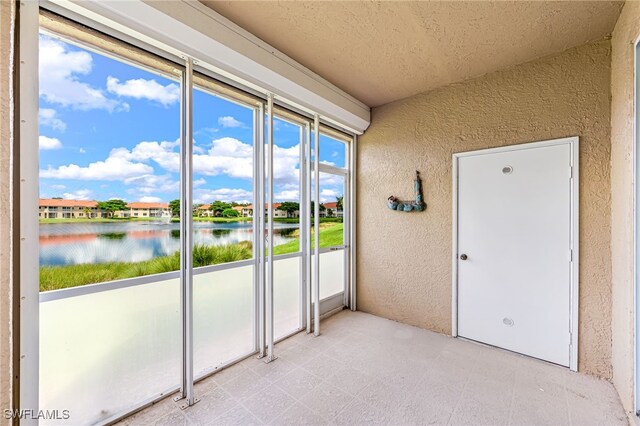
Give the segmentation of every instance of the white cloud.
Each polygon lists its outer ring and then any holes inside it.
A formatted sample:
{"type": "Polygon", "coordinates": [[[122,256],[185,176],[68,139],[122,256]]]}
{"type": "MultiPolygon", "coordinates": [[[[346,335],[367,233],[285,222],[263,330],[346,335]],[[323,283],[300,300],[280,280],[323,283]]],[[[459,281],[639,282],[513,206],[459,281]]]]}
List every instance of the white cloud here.
{"type": "Polygon", "coordinates": [[[122,97],[130,97],[136,99],[145,99],[157,102],[164,106],[168,106],[178,101],[180,97],[180,88],[177,84],[173,83],[164,86],[154,80],[138,79],[133,79],[120,83],[119,79],[111,76],[107,77],[107,90],[110,92],[122,97]]]}
{"type": "Polygon", "coordinates": [[[61,190],[66,189],[66,186],[64,185],[52,185],[50,186],[52,189],[61,190]]]}
{"type": "Polygon", "coordinates": [[[157,203],[162,201],[162,199],[158,197],[150,196],[143,196],[145,197],[141,197],[139,201],[142,202],[157,203]]]}
{"type": "Polygon", "coordinates": [[[336,201],[336,196],[340,195],[337,190],[332,189],[324,188],[320,190],[320,200],[322,203],[327,202],[332,202],[336,201]]]}
{"type": "Polygon", "coordinates": [[[215,136],[213,135],[219,132],[219,128],[209,127],[204,127],[194,131],[194,135],[198,136],[202,136],[206,138],[209,138],[215,136]]]}
{"type": "Polygon", "coordinates": [[[219,189],[196,189],[194,192],[194,203],[209,203],[213,201],[218,200],[229,202],[235,201],[241,203],[248,203],[252,202],[253,195],[252,192],[244,189],[221,188],[219,189]]]}
{"type": "MultiPolygon", "coordinates": [[[[231,137],[225,137],[212,141],[209,148],[193,154],[193,171],[195,175],[213,176],[224,175],[232,178],[253,179],[253,146],[231,137]]],[[[157,164],[167,172],[178,173],[180,164],[179,147],[179,140],[171,142],[166,141],[160,142],[140,142],[130,150],[124,147],[112,149],[110,157],[122,159],[131,162],[147,163],[151,161],[157,164]]],[[[297,184],[299,177],[299,145],[288,148],[282,148],[274,145],[274,179],[277,185],[297,184]]]]}
{"type": "Polygon", "coordinates": [[[326,186],[343,187],[344,185],[344,178],[341,176],[328,173],[322,173],[321,171],[320,176],[320,185],[322,186],[326,186]]]}
{"type": "Polygon", "coordinates": [[[110,155],[106,160],[91,163],[87,166],[81,166],[74,164],[65,165],[54,168],[49,168],[44,170],[40,170],[40,177],[46,178],[63,179],[88,180],[100,180],[107,181],[124,180],[128,178],[154,173],[151,166],[141,163],[135,163],[120,157],[115,157],[110,155]]]}
{"type": "Polygon", "coordinates": [[[203,154],[194,154],[193,161],[193,166],[194,174],[202,174],[208,176],[214,176],[222,174],[236,178],[251,179],[253,175],[253,150],[252,146],[230,137],[213,140],[210,150],[203,154]]]}
{"type": "Polygon", "coordinates": [[[299,165],[299,154],[300,148],[298,144],[289,148],[282,148],[276,145],[274,148],[274,182],[278,185],[299,185],[300,174],[299,165]]]}
{"type": "Polygon", "coordinates": [[[48,102],[81,110],[104,109],[111,112],[117,109],[127,109],[128,105],[107,97],[101,89],[93,87],[86,83],[79,81],[79,76],[91,73],[93,59],[90,53],[83,51],[73,51],[64,43],[45,36],[40,36],[39,43],[39,95],[48,102]]]}
{"type": "MultiPolygon", "coordinates": [[[[175,193],[179,191],[179,181],[175,174],[180,170],[179,141],[145,141],[139,143],[130,149],[122,147],[112,149],[107,158],[84,166],[73,164],[65,165],[40,171],[41,177],[46,178],[111,181],[121,181],[130,188],[125,192],[134,199],[175,193]],[[166,174],[157,174],[154,169],[157,164],[166,174]]],[[[207,183],[206,176],[222,176],[251,181],[253,177],[253,146],[233,138],[227,137],[214,140],[199,153],[194,153],[193,160],[195,201],[204,203],[219,199],[227,201],[252,202],[252,192],[242,189],[206,189],[201,187],[207,183]]],[[[274,146],[274,181],[277,201],[299,200],[299,145],[288,148],[274,146]]],[[[329,175],[323,176],[320,183],[334,183],[329,175]]]]}
{"type": "Polygon", "coordinates": [[[84,148],[80,148],[79,151],[79,153],[83,154],[87,152],[86,151],[84,148]]]}
{"type": "Polygon", "coordinates": [[[231,116],[223,116],[218,118],[218,124],[226,128],[232,128],[243,127],[243,123],[240,121],[231,116]]]}
{"type": "Polygon", "coordinates": [[[47,126],[53,128],[51,129],[62,131],[66,130],[66,123],[60,119],[56,117],[57,115],[56,110],[49,108],[39,108],[39,124],[43,126],[47,126]]]}
{"type": "Polygon", "coordinates": [[[193,147],[193,152],[196,154],[202,154],[206,152],[207,151],[203,148],[195,144],[197,143],[194,140],[193,147]]]}
{"type": "Polygon", "coordinates": [[[178,173],[180,164],[179,147],[179,140],[172,142],[165,141],[161,142],[140,142],[131,150],[124,148],[116,148],[110,152],[110,156],[117,157],[132,161],[137,161],[146,162],[151,160],[155,162],[165,170],[178,173]]]}
{"type": "Polygon", "coordinates": [[[299,190],[284,190],[276,193],[274,190],[274,200],[277,202],[290,201],[299,202],[300,200],[300,195],[299,190]]]}
{"type": "Polygon", "coordinates": [[[82,189],[84,190],[79,190],[71,192],[67,192],[63,194],[63,198],[69,200],[90,200],[91,198],[92,191],[87,189],[82,189]]]}
{"type": "Polygon", "coordinates": [[[54,150],[62,148],[62,144],[60,140],[56,138],[51,138],[46,136],[40,135],[39,138],[39,149],[44,150],[54,150]]]}
{"type": "Polygon", "coordinates": [[[175,179],[170,175],[161,175],[147,174],[145,175],[129,178],[124,180],[124,183],[132,187],[126,192],[134,197],[152,196],[151,195],[160,193],[161,194],[175,193],[179,191],[179,181],[175,179]]]}

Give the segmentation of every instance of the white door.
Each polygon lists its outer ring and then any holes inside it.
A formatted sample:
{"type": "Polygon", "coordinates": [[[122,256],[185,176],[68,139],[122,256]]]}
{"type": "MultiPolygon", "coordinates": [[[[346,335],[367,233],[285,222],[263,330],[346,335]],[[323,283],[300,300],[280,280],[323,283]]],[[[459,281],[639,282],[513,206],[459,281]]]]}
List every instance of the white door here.
{"type": "Polygon", "coordinates": [[[460,336],[566,366],[570,365],[572,278],[572,181],[571,177],[572,145],[568,142],[559,144],[538,143],[493,150],[480,151],[456,156],[458,170],[457,291],[457,331],[460,336]]]}

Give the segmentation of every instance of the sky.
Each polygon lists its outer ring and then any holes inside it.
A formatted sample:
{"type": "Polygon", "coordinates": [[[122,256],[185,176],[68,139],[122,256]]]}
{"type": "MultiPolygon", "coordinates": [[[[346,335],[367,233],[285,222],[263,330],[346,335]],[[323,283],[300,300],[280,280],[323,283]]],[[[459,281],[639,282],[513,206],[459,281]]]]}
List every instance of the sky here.
{"type": "MultiPolygon", "coordinates": [[[[80,200],[105,200],[117,198],[127,201],[166,202],[179,197],[180,84],[178,80],[130,65],[45,35],[40,34],[39,100],[40,196],[44,198],[58,197],[80,200]]],[[[252,203],[253,167],[253,110],[200,90],[193,90],[193,185],[194,203],[209,203],[216,200],[244,203],[252,203]]],[[[299,126],[274,118],[274,201],[299,201],[299,126]]],[[[345,167],[345,145],[322,134],[320,146],[320,162],[345,167]]],[[[341,177],[321,173],[320,202],[331,202],[344,193],[344,183],[341,177]]]]}

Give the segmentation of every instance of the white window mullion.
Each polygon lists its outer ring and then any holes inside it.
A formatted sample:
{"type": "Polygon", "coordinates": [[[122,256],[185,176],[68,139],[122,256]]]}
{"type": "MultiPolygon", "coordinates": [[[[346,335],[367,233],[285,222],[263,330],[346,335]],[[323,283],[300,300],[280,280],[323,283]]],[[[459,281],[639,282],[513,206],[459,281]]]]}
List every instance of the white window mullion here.
{"type": "Polygon", "coordinates": [[[303,190],[304,196],[302,199],[303,207],[302,226],[302,234],[305,238],[303,248],[305,267],[306,307],[306,332],[311,334],[312,328],[312,308],[313,304],[311,267],[312,251],[310,234],[311,224],[311,154],[311,127],[308,122],[305,127],[305,151],[303,167],[305,177],[303,190]]]}
{"type": "MultiPolygon", "coordinates": [[[[274,276],[273,253],[273,217],[274,213],[273,204],[273,124],[273,95],[269,94],[267,101],[268,127],[267,132],[267,166],[268,188],[268,218],[267,234],[268,242],[267,270],[266,285],[266,324],[267,356],[265,362],[269,363],[275,359],[273,348],[274,340],[274,306],[273,283],[274,276]]],[[[264,205],[260,208],[264,211],[264,205]]]]}
{"type": "Polygon", "coordinates": [[[320,199],[319,195],[320,191],[319,176],[319,117],[316,113],[314,117],[314,234],[315,238],[314,251],[315,254],[314,263],[313,292],[315,301],[314,306],[314,336],[320,336],[320,281],[319,258],[320,238],[319,234],[320,224],[320,199]]]}
{"type": "Polygon", "coordinates": [[[264,104],[261,103],[256,110],[255,114],[256,130],[254,141],[254,168],[255,172],[254,185],[253,219],[255,232],[254,235],[254,242],[255,270],[257,293],[257,307],[256,311],[257,317],[257,336],[258,358],[264,357],[266,349],[265,334],[265,275],[266,271],[265,267],[264,244],[265,229],[264,216],[264,212],[265,196],[264,192],[265,184],[265,158],[264,153],[265,131],[265,115],[264,104]]]}
{"type": "Polygon", "coordinates": [[[192,405],[197,401],[194,396],[193,385],[193,276],[192,253],[193,246],[192,191],[192,157],[193,145],[192,114],[193,66],[191,58],[187,58],[182,80],[181,130],[180,165],[180,232],[181,248],[180,253],[181,261],[180,278],[181,292],[182,350],[181,395],[175,399],[184,399],[181,409],[192,405]]]}

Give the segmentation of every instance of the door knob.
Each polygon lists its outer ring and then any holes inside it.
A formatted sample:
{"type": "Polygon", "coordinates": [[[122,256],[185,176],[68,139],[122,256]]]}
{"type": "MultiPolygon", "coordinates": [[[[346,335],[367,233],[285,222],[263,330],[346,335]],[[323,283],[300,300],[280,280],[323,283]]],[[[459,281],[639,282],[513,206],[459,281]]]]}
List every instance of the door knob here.
{"type": "Polygon", "coordinates": [[[467,260],[468,256],[465,254],[461,254],[460,257],[460,259],[464,261],[467,260]]]}

